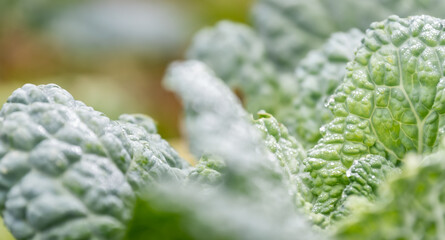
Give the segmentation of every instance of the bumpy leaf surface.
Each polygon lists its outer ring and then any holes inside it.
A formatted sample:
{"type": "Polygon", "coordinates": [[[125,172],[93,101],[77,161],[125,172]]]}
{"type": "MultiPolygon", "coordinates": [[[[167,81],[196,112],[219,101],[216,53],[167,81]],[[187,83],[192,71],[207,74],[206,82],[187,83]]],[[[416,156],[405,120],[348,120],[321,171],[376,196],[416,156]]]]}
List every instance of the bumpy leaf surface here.
{"type": "MultiPolygon", "coordinates": [[[[196,155],[209,154],[222,158],[226,165],[223,182],[218,188],[210,189],[208,195],[185,196],[183,206],[194,213],[188,226],[205,224],[208,232],[215,232],[219,233],[214,239],[310,239],[316,235],[301,215],[297,214],[293,205],[281,172],[278,162],[264,145],[259,132],[251,123],[247,114],[242,108],[236,97],[222,81],[214,76],[213,72],[201,62],[195,61],[173,64],[166,77],[165,82],[168,87],[178,93],[183,100],[186,111],[186,125],[192,150],[196,155]]],[[[187,211],[179,211],[183,217],[187,211]]]]}
{"type": "Polygon", "coordinates": [[[263,135],[263,138],[267,147],[274,155],[280,166],[281,166],[284,177],[287,182],[289,191],[293,194],[296,206],[302,208],[308,212],[310,212],[310,205],[309,201],[311,196],[310,192],[302,182],[303,174],[303,160],[305,159],[306,155],[305,151],[300,143],[296,139],[289,135],[287,128],[276,120],[272,115],[262,112],[258,114],[259,118],[254,121],[255,126],[260,130],[263,135]]]}
{"type": "Polygon", "coordinates": [[[393,240],[400,239],[424,239],[428,240],[441,239],[445,236],[445,211],[445,152],[441,151],[424,158],[420,166],[418,166],[421,159],[411,159],[413,162],[407,164],[400,175],[392,179],[381,187],[381,192],[375,204],[369,208],[358,210],[353,209],[352,213],[344,223],[340,224],[336,232],[336,237],[341,240],[358,239],[372,240],[383,239],[393,240]]]}
{"type": "Polygon", "coordinates": [[[241,91],[247,110],[254,113],[262,109],[273,114],[286,92],[281,91],[279,79],[272,65],[266,58],[266,53],[263,44],[257,35],[249,26],[237,23],[226,21],[222,21],[214,27],[201,30],[194,39],[193,43],[188,51],[188,58],[202,61],[215,71],[216,75],[223,80],[232,88],[241,91]]]}
{"type": "Polygon", "coordinates": [[[333,116],[331,112],[325,105],[328,98],[340,84],[345,75],[346,63],[353,60],[354,52],[360,45],[361,40],[365,35],[355,28],[345,33],[334,33],[321,48],[310,52],[302,61],[295,71],[299,91],[294,97],[291,107],[284,107],[280,108],[277,114],[277,118],[287,126],[290,132],[295,134],[301,142],[307,147],[313,147],[321,137],[320,127],[332,120],[333,116]]]}
{"type": "Polygon", "coordinates": [[[353,162],[352,166],[348,170],[346,174],[350,182],[350,183],[345,189],[343,198],[346,198],[350,195],[363,196],[370,200],[375,200],[377,193],[378,188],[386,179],[394,171],[396,171],[394,165],[383,157],[378,155],[372,155],[370,154],[353,162]]]}
{"type": "Polygon", "coordinates": [[[238,99],[224,83],[203,63],[193,60],[182,63],[174,63],[167,73],[165,80],[166,86],[179,94],[183,101],[186,110],[185,123],[192,153],[199,157],[205,155],[212,155],[224,159],[227,169],[237,172],[230,179],[234,181],[226,184],[236,184],[234,187],[247,188],[242,191],[259,188],[267,188],[271,185],[282,184],[280,168],[278,163],[273,160],[273,155],[266,148],[259,132],[252,126],[249,116],[242,107],[238,99]]]}
{"type": "Polygon", "coordinates": [[[190,172],[188,176],[188,179],[207,185],[216,185],[220,184],[223,180],[223,176],[225,169],[225,164],[224,160],[215,156],[210,156],[206,155],[202,156],[198,162],[190,172]]]}
{"type": "MultiPolygon", "coordinates": [[[[273,160],[278,162],[282,170],[283,177],[286,182],[289,191],[293,195],[296,206],[304,209],[306,213],[310,213],[310,192],[302,182],[303,174],[303,161],[306,156],[305,151],[300,143],[296,139],[289,135],[288,131],[285,126],[281,124],[271,115],[264,112],[258,113],[259,118],[253,121],[254,126],[261,132],[266,147],[275,157],[273,160]]],[[[203,156],[193,170],[190,170],[189,179],[205,184],[218,185],[223,181],[226,168],[224,160],[215,156],[203,156]]]]}
{"type": "Polygon", "coordinates": [[[329,101],[329,106],[335,118],[321,129],[323,137],[315,147],[308,151],[308,157],[305,161],[306,166],[305,171],[310,172],[311,178],[309,185],[314,196],[314,212],[328,214],[335,210],[346,186],[350,184],[346,172],[355,161],[369,154],[380,155],[397,165],[407,152],[430,153],[438,144],[438,132],[445,109],[443,101],[445,81],[443,69],[445,54],[445,40],[443,21],[429,16],[418,16],[405,19],[394,16],[382,22],[373,23],[367,32],[363,44],[358,50],[354,61],[348,63],[346,77],[329,101]]]}
{"type": "Polygon", "coordinates": [[[17,239],[118,239],[122,237],[125,224],[130,218],[136,192],[142,185],[164,179],[181,179],[185,174],[182,169],[188,166],[165,141],[155,134],[151,119],[145,117],[125,115],[118,121],[112,121],[105,116],[73,98],[69,93],[54,84],[38,86],[27,84],[13,93],[0,111],[0,203],[5,223],[17,239]]]}
{"type": "Polygon", "coordinates": [[[334,32],[347,31],[352,28],[367,29],[372,22],[384,19],[393,14],[405,17],[418,14],[427,14],[438,17],[445,17],[443,10],[445,7],[445,2],[438,0],[423,1],[415,0],[398,0],[394,1],[382,0],[369,1],[365,0],[339,0],[335,1],[327,0],[314,0],[310,1],[302,0],[259,0],[254,7],[252,15],[254,25],[264,42],[269,55],[274,61],[277,67],[290,71],[294,69],[309,50],[317,48],[323,44],[325,40],[334,32]]]}
{"type": "Polygon", "coordinates": [[[353,59],[354,50],[359,46],[361,40],[364,35],[358,30],[354,29],[346,33],[335,33],[321,49],[310,52],[296,71],[296,78],[290,74],[285,74],[281,72],[277,72],[267,58],[263,44],[254,31],[243,24],[222,21],[212,28],[207,28],[198,33],[188,52],[188,58],[201,60],[216,72],[217,76],[227,82],[230,87],[241,91],[247,110],[252,113],[264,110],[274,115],[289,128],[291,133],[297,137],[307,147],[312,147],[321,136],[319,128],[333,118],[331,112],[324,106],[327,98],[331,95],[344,77],[346,63],[353,59]]]}
{"type": "Polygon", "coordinates": [[[329,218],[320,218],[320,221],[316,223],[322,226],[326,226],[335,222],[349,215],[355,211],[354,205],[369,205],[375,201],[380,187],[386,180],[394,175],[398,174],[400,169],[396,167],[382,156],[371,154],[354,161],[353,165],[349,168],[346,174],[350,183],[345,189],[338,204],[339,208],[333,212],[329,218]]]}
{"type": "MultiPolygon", "coordinates": [[[[268,113],[259,113],[259,119],[254,121],[256,127],[263,133],[263,137],[268,148],[274,155],[282,167],[284,176],[287,181],[289,191],[293,194],[296,206],[309,216],[314,223],[325,226],[331,221],[320,214],[311,213],[312,203],[311,205],[312,195],[309,188],[303,183],[311,177],[303,171],[304,166],[303,162],[306,154],[302,146],[293,137],[288,135],[287,129],[268,113]]],[[[370,154],[355,161],[346,173],[350,183],[345,189],[339,202],[341,208],[333,214],[334,220],[336,220],[350,213],[345,205],[350,196],[364,197],[370,201],[374,201],[380,184],[397,171],[394,165],[381,156],[370,154]]]]}

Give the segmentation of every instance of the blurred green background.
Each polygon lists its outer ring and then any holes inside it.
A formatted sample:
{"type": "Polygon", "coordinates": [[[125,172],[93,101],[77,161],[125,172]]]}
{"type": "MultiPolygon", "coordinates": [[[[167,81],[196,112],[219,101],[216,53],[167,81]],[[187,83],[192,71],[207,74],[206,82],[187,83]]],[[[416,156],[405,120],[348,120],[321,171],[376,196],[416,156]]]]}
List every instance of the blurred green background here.
{"type": "Polygon", "coordinates": [[[122,113],[144,112],[150,115],[158,121],[160,133],[167,138],[173,138],[179,135],[176,125],[179,105],[171,95],[161,88],[160,82],[167,64],[172,61],[181,58],[193,35],[198,29],[212,24],[221,19],[231,19],[237,21],[247,21],[249,0],[161,0],[130,1],[43,0],[3,0],[0,4],[0,99],[3,103],[13,90],[28,82],[38,84],[53,82],[66,89],[78,99],[113,118],[122,113]]]}
{"type": "MultiPolygon", "coordinates": [[[[12,91],[26,83],[42,84],[55,83],[66,89],[76,98],[115,119],[122,113],[145,113],[151,116],[157,121],[160,134],[171,141],[180,150],[186,146],[180,140],[180,131],[177,123],[180,112],[180,105],[174,96],[162,88],[161,81],[166,67],[170,62],[181,58],[193,35],[200,28],[211,25],[224,18],[245,23],[248,19],[248,10],[251,4],[251,0],[111,0],[1,0],[0,5],[0,102],[4,103],[12,91]]],[[[0,222],[0,240],[13,239],[0,222]]]]}

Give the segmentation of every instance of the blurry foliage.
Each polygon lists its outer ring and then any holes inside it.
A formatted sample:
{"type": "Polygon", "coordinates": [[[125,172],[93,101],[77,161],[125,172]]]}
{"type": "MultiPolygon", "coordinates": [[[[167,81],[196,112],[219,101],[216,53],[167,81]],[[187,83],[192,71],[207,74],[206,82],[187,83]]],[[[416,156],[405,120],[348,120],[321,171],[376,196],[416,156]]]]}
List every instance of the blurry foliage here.
{"type": "MultiPolygon", "coordinates": [[[[47,83],[56,83],[69,91],[78,99],[113,118],[124,112],[129,113],[141,112],[150,115],[157,121],[160,134],[167,138],[175,138],[174,145],[182,152],[186,152],[186,144],[178,138],[180,134],[177,126],[180,105],[170,92],[163,89],[160,83],[167,63],[182,57],[184,50],[188,45],[193,34],[200,28],[210,25],[222,19],[229,19],[237,21],[248,21],[248,9],[251,4],[251,0],[138,0],[124,1],[48,0],[1,0],[0,5],[0,102],[4,103],[12,91],[26,83],[42,84],[47,83]]],[[[13,239],[0,222],[0,240],[13,239]]]]}
{"type": "Polygon", "coordinates": [[[94,1],[52,0],[6,0],[0,2],[0,100],[5,101],[11,91],[27,82],[38,84],[52,82],[60,85],[70,91],[75,97],[114,118],[123,112],[141,112],[151,115],[158,123],[159,132],[166,138],[175,138],[180,135],[177,125],[179,104],[172,94],[165,91],[159,83],[167,63],[182,57],[183,51],[188,45],[194,32],[221,19],[229,19],[246,22],[251,1],[221,0],[190,0],[185,2],[181,0],[149,0],[113,1],[98,0],[94,1]]]}
{"type": "Polygon", "coordinates": [[[285,71],[292,71],[304,56],[311,50],[320,47],[332,33],[341,31],[342,32],[347,31],[352,28],[357,28],[363,31],[367,29],[372,22],[379,21],[393,15],[397,15],[401,17],[405,17],[425,14],[441,18],[445,16],[443,10],[445,6],[445,2],[441,0],[339,0],[335,1],[329,0],[258,0],[252,9],[252,21],[255,28],[264,42],[269,56],[273,61],[278,69],[285,71]]]}
{"type": "MultiPolygon", "coordinates": [[[[0,101],[4,102],[13,90],[28,82],[37,84],[56,83],[72,93],[74,97],[115,119],[123,112],[130,113],[142,112],[152,116],[158,123],[158,130],[163,137],[173,138],[172,144],[181,152],[188,152],[185,142],[179,139],[178,114],[180,106],[172,94],[163,89],[160,83],[167,63],[182,57],[184,49],[189,45],[192,35],[200,28],[211,25],[222,19],[244,22],[249,22],[249,9],[254,0],[130,0],[124,1],[110,0],[0,0],[0,101]]],[[[346,9],[356,18],[366,19],[362,12],[373,14],[381,11],[368,11],[371,1],[344,1],[343,5],[333,1],[294,1],[301,2],[308,6],[294,23],[295,30],[301,28],[314,38],[303,38],[298,34],[299,41],[312,46],[320,45],[333,31],[348,29],[350,26],[339,20],[346,20],[345,16],[336,16],[346,9]],[[310,17],[302,17],[315,12],[320,14],[320,27],[324,24],[337,24],[324,32],[313,34],[314,28],[305,24],[310,17]],[[331,14],[322,14],[315,2],[330,3],[323,10],[331,14]],[[357,11],[350,7],[356,5],[364,11],[357,11]]],[[[386,14],[397,8],[401,14],[424,11],[410,8],[411,4],[403,4],[404,8],[398,9],[401,0],[391,1],[381,0],[384,7],[390,10],[386,14]]],[[[425,9],[432,5],[435,15],[442,14],[438,6],[439,0],[425,0],[425,9]]],[[[13,239],[4,227],[0,217],[0,240],[13,239]]],[[[284,44],[272,44],[270,49],[277,50],[284,49],[292,54],[284,44]]],[[[286,7],[275,9],[284,12],[289,12],[289,5],[282,5],[286,7]]],[[[347,19],[348,23],[357,26],[358,20],[347,19]]],[[[261,24],[254,20],[257,27],[267,28],[268,24],[261,24]]],[[[359,24],[364,29],[370,22],[366,20],[359,24]]],[[[192,162],[194,158],[184,153],[180,154],[192,162]]],[[[253,13],[253,19],[266,15],[253,13]]],[[[154,218],[158,221],[164,220],[155,214],[154,218]]],[[[301,52],[306,53],[311,47],[307,47],[301,52]]],[[[272,37],[277,33],[271,29],[272,37]]],[[[292,45],[300,42],[291,40],[292,45]]],[[[291,71],[295,65],[290,64],[291,71]]],[[[413,0],[408,2],[422,2],[413,0]]],[[[153,211],[149,208],[145,211],[153,211]]]]}

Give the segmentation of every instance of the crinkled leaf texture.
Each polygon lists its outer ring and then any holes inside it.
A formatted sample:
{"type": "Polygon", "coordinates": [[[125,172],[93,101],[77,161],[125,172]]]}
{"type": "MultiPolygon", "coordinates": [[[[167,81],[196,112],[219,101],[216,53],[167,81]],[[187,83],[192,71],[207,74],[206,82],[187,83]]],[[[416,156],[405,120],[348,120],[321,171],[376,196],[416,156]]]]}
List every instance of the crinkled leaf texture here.
{"type": "Polygon", "coordinates": [[[342,240],[357,239],[372,240],[385,239],[389,240],[404,239],[442,239],[445,234],[444,216],[445,202],[445,151],[440,151],[421,159],[420,157],[412,156],[408,157],[407,162],[401,174],[393,178],[388,182],[382,185],[379,197],[375,203],[369,207],[363,208],[358,204],[359,209],[351,209],[352,214],[337,226],[336,233],[336,239],[342,240]]]}
{"type": "Polygon", "coordinates": [[[205,155],[200,158],[198,162],[190,172],[188,176],[188,180],[198,182],[207,185],[214,186],[220,184],[223,180],[223,176],[226,166],[224,160],[216,156],[205,155]]]}
{"type": "Polygon", "coordinates": [[[272,185],[282,185],[281,171],[278,163],[264,145],[260,133],[252,126],[249,116],[242,107],[238,99],[224,83],[215,76],[214,72],[204,64],[198,61],[191,60],[181,63],[174,63],[167,73],[165,80],[166,86],[176,92],[182,99],[186,111],[185,118],[185,124],[192,152],[198,157],[209,154],[216,156],[224,160],[227,169],[231,169],[231,176],[226,184],[231,184],[240,191],[247,193],[252,190],[265,191],[260,188],[268,188],[272,185]]]}
{"type": "Polygon", "coordinates": [[[135,218],[130,224],[128,239],[144,239],[145,234],[167,239],[324,239],[321,235],[314,231],[304,217],[296,212],[282,177],[277,161],[264,145],[259,132],[251,123],[249,117],[242,108],[237,98],[223,82],[215,77],[214,73],[202,63],[197,61],[188,61],[181,63],[174,63],[170,68],[165,79],[165,84],[182,98],[185,108],[185,124],[193,152],[198,156],[209,154],[223,159],[225,165],[221,183],[216,187],[203,189],[192,181],[183,187],[171,186],[159,187],[142,198],[137,204],[135,218]],[[150,228],[150,223],[160,227],[150,228]],[[182,232],[180,237],[176,232],[182,232]]]}
{"type": "Polygon", "coordinates": [[[352,28],[367,29],[372,22],[387,18],[392,14],[394,14],[404,17],[421,14],[426,14],[439,17],[445,17],[443,10],[445,7],[445,2],[438,0],[423,1],[415,0],[376,0],[372,1],[364,0],[313,0],[309,1],[305,0],[259,0],[255,5],[252,12],[253,25],[263,40],[265,44],[268,54],[277,67],[288,71],[292,71],[306,54],[309,50],[317,48],[322,45],[329,36],[335,32],[347,31],[352,28]]]}
{"type": "Polygon", "coordinates": [[[384,21],[373,23],[367,32],[362,45],[357,51],[354,61],[348,63],[345,79],[330,99],[329,106],[334,116],[333,120],[320,129],[323,137],[314,148],[308,151],[308,156],[305,160],[305,171],[309,172],[311,177],[307,183],[313,194],[313,211],[328,215],[337,209],[346,187],[351,184],[351,180],[346,173],[356,161],[371,154],[381,156],[394,164],[399,164],[407,152],[428,153],[437,147],[439,131],[445,109],[443,102],[445,81],[443,68],[445,57],[445,38],[443,20],[427,16],[413,16],[405,19],[393,16],[384,21]]]}
{"type": "Polygon", "coordinates": [[[262,133],[265,144],[268,149],[275,157],[282,169],[283,174],[289,190],[294,197],[294,201],[297,207],[302,208],[304,213],[310,213],[310,205],[309,201],[311,195],[309,189],[302,183],[303,167],[303,161],[306,157],[306,153],[302,146],[294,137],[290,136],[286,127],[278,122],[272,115],[262,112],[258,113],[259,118],[254,121],[254,125],[262,133]]]}
{"type": "Polygon", "coordinates": [[[157,134],[153,121],[149,118],[141,115],[124,115],[117,121],[112,121],[105,116],[73,98],[68,92],[53,84],[36,86],[31,84],[26,84],[11,95],[0,111],[0,204],[6,225],[17,239],[120,239],[123,235],[126,222],[130,219],[136,195],[139,188],[148,184],[166,179],[177,180],[184,178],[186,174],[187,163],[157,134]]]}
{"type": "Polygon", "coordinates": [[[371,154],[354,161],[352,165],[348,170],[346,174],[350,182],[350,183],[346,188],[343,193],[343,199],[346,200],[347,196],[354,195],[359,196],[363,196],[370,200],[374,200],[377,194],[378,188],[387,178],[390,175],[397,172],[398,168],[396,168],[391,162],[387,161],[384,157],[377,155],[371,155],[371,154]]]}
{"type": "Polygon", "coordinates": [[[245,25],[226,21],[222,21],[214,27],[204,29],[197,34],[188,52],[188,58],[201,60],[215,71],[216,75],[223,80],[233,89],[241,91],[246,108],[249,112],[254,113],[263,110],[274,115],[288,127],[293,135],[307,147],[313,147],[321,136],[318,128],[332,120],[332,114],[325,106],[326,100],[334,91],[344,77],[346,63],[352,60],[355,51],[364,35],[357,28],[345,33],[336,33],[320,48],[309,53],[302,63],[296,70],[296,77],[291,74],[277,71],[267,57],[263,43],[252,29],[245,25]]]}
{"type": "MultiPolygon", "coordinates": [[[[302,175],[307,174],[303,172],[303,161],[306,156],[305,151],[300,143],[294,137],[290,136],[285,126],[281,124],[270,114],[263,112],[258,113],[259,118],[253,121],[253,125],[259,130],[262,136],[264,143],[267,148],[274,156],[273,161],[275,161],[280,165],[282,174],[289,191],[293,195],[295,205],[299,208],[303,209],[304,214],[311,214],[309,201],[311,194],[302,181],[302,175]]],[[[196,181],[203,184],[213,186],[221,184],[224,180],[224,176],[226,169],[226,165],[223,159],[213,156],[204,155],[199,161],[193,170],[190,171],[189,180],[196,181]]]]}

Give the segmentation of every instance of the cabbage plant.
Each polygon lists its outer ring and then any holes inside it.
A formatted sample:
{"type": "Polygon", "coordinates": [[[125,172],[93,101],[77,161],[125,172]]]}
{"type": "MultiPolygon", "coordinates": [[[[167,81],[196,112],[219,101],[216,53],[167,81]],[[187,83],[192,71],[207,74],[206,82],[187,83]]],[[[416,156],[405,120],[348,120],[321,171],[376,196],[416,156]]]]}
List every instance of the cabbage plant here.
{"type": "Polygon", "coordinates": [[[269,56],[267,44],[256,31],[245,25],[223,22],[198,34],[187,54],[188,60],[172,63],[164,77],[164,86],[177,94],[184,107],[184,126],[191,151],[199,161],[194,165],[189,164],[157,132],[155,123],[149,116],[123,114],[116,121],[75,99],[66,91],[54,84],[36,86],[27,84],[13,92],[0,111],[0,209],[6,226],[18,240],[70,239],[114,239],[118,240],[159,239],[290,239],[319,240],[368,239],[442,239],[445,234],[444,216],[445,170],[444,116],[445,112],[445,20],[425,15],[404,18],[393,15],[382,21],[372,23],[365,32],[355,29],[332,35],[321,48],[313,50],[296,65],[293,73],[278,67],[280,62],[269,56]],[[234,88],[241,91],[242,99],[233,92],[234,88]]]}

